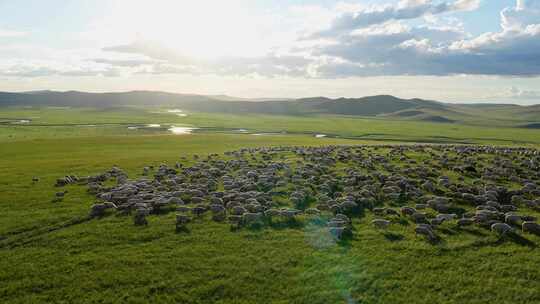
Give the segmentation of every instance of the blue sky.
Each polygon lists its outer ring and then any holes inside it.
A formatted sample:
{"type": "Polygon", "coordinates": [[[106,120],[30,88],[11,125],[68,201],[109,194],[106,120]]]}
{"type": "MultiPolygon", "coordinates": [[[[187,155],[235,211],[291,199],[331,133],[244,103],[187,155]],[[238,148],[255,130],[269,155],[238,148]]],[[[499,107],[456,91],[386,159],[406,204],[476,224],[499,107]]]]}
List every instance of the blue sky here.
{"type": "Polygon", "coordinates": [[[540,103],[540,0],[433,0],[311,1],[289,0],[259,1],[235,0],[221,1],[157,0],[153,1],[121,0],[0,0],[0,91],[22,91],[48,89],[95,91],[118,91],[142,89],[205,94],[225,94],[245,97],[360,96],[375,94],[393,94],[403,97],[419,97],[454,102],[509,102],[526,104],[540,103]]]}

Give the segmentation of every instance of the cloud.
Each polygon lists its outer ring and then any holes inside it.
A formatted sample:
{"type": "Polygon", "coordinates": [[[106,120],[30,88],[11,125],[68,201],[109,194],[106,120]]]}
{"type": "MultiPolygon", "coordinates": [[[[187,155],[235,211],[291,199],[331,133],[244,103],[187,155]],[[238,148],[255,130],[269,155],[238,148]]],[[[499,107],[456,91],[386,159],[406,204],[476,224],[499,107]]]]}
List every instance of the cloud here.
{"type": "Polygon", "coordinates": [[[504,95],[511,98],[528,100],[533,99],[540,100],[540,91],[536,90],[523,90],[519,88],[515,87],[513,87],[508,90],[508,92],[504,95]]]}
{"type": "Polygon", "coordinates": [[[141,40],[137,40],[134,42],[129,44],[107,47],[103,48],[103,51],[130,54],[141,54],[153,59],[164,60],[170,62],[186,64],[191,63],[194,59],[187,56],[183,55],[177,50],[165,46],[158,42],[153,41],[141,40]]]}
{"type": "Polygon", "coordinates": [[[91,59],[91,61],[96,63],[103,64],[120,67],[137,67],[147,65],[152,65],[157,63],[158,61],[154,60],[136,59],[113,59],[101,58],[97,58],[95,59],[91,59]]]}
{"type": "Polygon", "coordinates": [[[6,77],[27,78],[32,78],[56,76],[77,77],[106,76],[108,77],[119,76],[120,72],[117,68],[109,67],[101,68],[85,66],[64,66],[50,62],[46,63],[40,62],[33,63],[29,62],[19,63],[5,64],[0,67],[0,76],[6,77]]]}
{"type": "Polygon", "coordinates": [[[355,30],[355,29],[367,27],[378,24],[382,24],[389,21],[417,19],[424,16],[428,16],[451,12],[473,10],[479,7],[480,0],[460,0],[452,2],[443,2],[437,4],[429,0],[406,0],[400,2],[396,5],[389,5],[377,6],[345,13],[335,18],[329,28],[311,35],[310,38],[325,37],[332,37],[355,30]]]}
{"type": "MultiPolygon", "coordinates": [[[[295,40],[287,40],[287,44],[268,49],[266,53],[249,56],[230,56],[199,58],[187,55],[178,44],[177,48],[151,40],[137,39],[133,42],[109,46],[93,52],[67,53],[66,58],[75,58],[67,63],[54,52],[51,60],[45,63],[29,61],[0,67],[1,75],[15,77],[41,77],[49,75],[80,77],[96,75],[108,76],[148,74],[235,75],[244,76],[257,75],[269,77],[337,78],[358,76],[407,75],[430,75],[441,76],[461,74],[475,75],[524,76],[540,76],[540,0],[516,0],[515,6],[501,10],[500,30],[475,36],[467,33],[463,24],[454,16],[440,14],[477,9],[480,1],[474,0],[433,1],[429,0],[403,0],[395,4],[364,7],[340,4],[329,10],[328,15],[318,9],[309,8],[318,14],[316,20],[329,19],[329,27],[312,35],[304,35],[308,24],[301,24],[295,40]]],[[[228,40],[221,37],[218,43],[211,41],[208,45],[215,45],[228,40]]],[[[10,52],[20,54],[19,49],[10,52]]]]}
{"type": "Polygon", "coordinates": [[[517,3],[515,7],[509,7],[504,9],[501,13],[501,20],[502,18],[501,26],[506,30],[518,30],[522,29],[528,25],[533,24],[540,24],[540,1],[536,0],[517,0],[517,3]]]}
{"type": "Polygon", "coordinates": [[[157,75],[171,75],[175,74],[184,75],[199,75],[203,74],[198,67],[192,66],[186,66],[170,64],[162,63],[159,63],[148,66],[146,66],[140,69],[136,70],[135,74],[144,75],[144,74],[157,75]]]}
{"type": "MultiPolygon", "coordinates": [[[[462,74],[475,75],[540,76],[540,22],[534,23],[540,15],[537,2],[529,1],[517,1],[515,7],[507,8],[501,12],[501,31],[487,33],[474,37],[465,32],[463,24],[454,18],[429,18],[429,23],[413,26],[400,20],[417,18],[448,12],[477,9],[479,1],[459,1],[435,3],[427,0],[410,0],[391,5],[360,9],[353,13],[347,13],[336,18],[331,27],[332,36],[322,39],[318,38],[304,39],[283,54],[271,52],[263,56],[249,57],[226,57],[203,60],[192,58],[159,44],[146,41],[137,41],[133,43],[105,48],[106,52],[123,53],[145,57],[162,62],[136,72],[143,73],[183,73],[229,75],[260,75],[270,77],[281,76],[335,78],[356,76],[407,75],[431,75],[440,76],[462,74]]],[[[120,62],[126,65],[136,65],[140,62],[120,62]]],[[[101,63],[116,64],[102,60],[101,63]]]]}
{"type": "MultiPolygon", "coordinates": [[[[457,74],[519,76],[540,76],[540,11],[536,10],[539,1],[523,3],[518,1],[516,7],[504,9],[501,15],[501,32],[487,33],[469,39],[459,28],[433,28],[425,27],[409,28],[405,27],[397,31],[386,31],[378,29],[390,23],[368,27],[361,31],[361,35],[353,35],[354,31],[347,35],[341,35],[334,39],[335,43],[317,48],[318,56],[331,56],[339,59],[319,66],[317,74],[322,77],[372,76],[383,75],[452,75],[457,74]],[[512,19],[508,18],[508,12],[512,12],[512,19]]],[[[453,4],[462,7],[463,2],[453,4]]],[[[424,6],[421,1],[417,6],[424,6]]]]}
{"type": "Polygon", "coordinates": [[[4,29],[0,29],[0,38],[9,38],[26,36],[28,34],[27,32],[17,31],[8,30],[4,29]]]}
{"type": "Polygon", "coordinates": [[[458,0],[451,5],[453,11],[466,11],[475,10],[479,8],[481,0],[458,0]]]}
{"type": "Polygon", "coordinates": [[[287,75],[302,76],[306,75],[306,69],[310,61],[306,56],[294,55],[285,55],[270,53],[263,56],[245,57],[237,57],[229,56],[210,59],[201,59],[182,55],[177,51],[166,47],[156,42],[141,41],[137,41],[131,44],[107,47],[102,51],[116,53],[124,53],[147,57],[158,62],[152,62],[133,60],[121,61],[101,59],[96,62],[114,65],[135,66],[152,64],[144,69],[137,70],[137,74],[185,74],[189,73],[196,74],[237,75],[248,75],[253,74],[270,77],[287,75]]]}

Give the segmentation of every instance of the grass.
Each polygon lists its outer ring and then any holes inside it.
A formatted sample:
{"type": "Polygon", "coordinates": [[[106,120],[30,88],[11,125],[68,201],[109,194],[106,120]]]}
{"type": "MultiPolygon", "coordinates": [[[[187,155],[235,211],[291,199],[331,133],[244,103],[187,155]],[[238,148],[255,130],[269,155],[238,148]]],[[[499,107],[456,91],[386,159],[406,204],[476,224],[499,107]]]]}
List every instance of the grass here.
{"type": "MultiPolygon", "coordinates": [[[[388,233],[377,231],[370,225],[371,215],[356,219],[354,237],[341,243],[328,242],[315,223],[304,217],[297,225],[277,224],[272,228],[230,230],[228,225],[213,223],[207,219],[193,222],[186,233],[174,233],[174,213],[149,217],[149,227],[134,227],[131,218],[113,215],[89,221],[86,217],[94,199],[82,187],[70,186],[64,202],[53,203],[55,179],[69,173],[81,175],[94,174],[118,164],[133,177],[141,173],[143,166],[165,162],[171,164],[182,156],[222,152],[248,146],[355,144],[368,141],[325,138],[320,140],[307,135],[260,136],[208,133],[180,136],[167,135],[157,131],[126,133],[124,127],[111,126],[98,128],[48,127],[0,127],[0,211],[0,303],[341,303],[540,303],[540,256],[536,247],[540,242],[540,237],[527,235],[528,242],[502,240],[483,229],[471,228],[460,231],[449,225],[443,227],[443,242],[433,245],[417,238],[408,225],[393,225],[388,233]],[[31,182],[33,175],[42,178],[36,185],[31,182]]],[[[445,125],[391,122],[337,117],[298,117],[240,116],[197,113],[181,118],[119,110],[101,114],[94,110],[33,110],[38,122],[52,124],[77,123],[127,123],[135,121],[145,123],[184,122],[200,126],[239,127],[262,130],[312,131],[345,134],[380,132],[398,137],[403,135],[416,138],[430,137],[437,133],[501,139],[515,138],[536,144],[540,138],[518,129],[487,129],[465,126],[453,126],[474,132],[470,134],[445,129],[445,125]],[[50,111],[65,111],[69,113],[49,115],[50,111]]],[[[0,117],[28,117],[23,110],[0,112],[0,117]]]]}
{"type": "Polygon", "coordinates": [[[167,113],[165,109],[141,108],[88,109],[70,108],[4,108],[0,113],[0,118],[32,119],[31,124],[24,126],[3,125],[0,129],[0,141],[11,141],[50,137],[56,138],[90,136],[127,135],[154,134],[161,130],[127,130],[126,125],[148,124],[183,125],[224,130],[235,129],[247,129],[251,132],[286,132],[294,134],[315,134],[319,133],[341,137],[366,140],[450,143],[480,143],[504,145],[540,145],[540,130],[516,128],[505,123],[485,125],[475,125],[475,121],[470,120],[465,123],[439,123],[403,120],[387,118],[326,115],[292,116],[248,114],[244,115],[205,113],[188,113],[188,117],[180,117],[173,113],[167,113]],[[71,126],[76,124],[89,124],[93,126],[71,126]]]}

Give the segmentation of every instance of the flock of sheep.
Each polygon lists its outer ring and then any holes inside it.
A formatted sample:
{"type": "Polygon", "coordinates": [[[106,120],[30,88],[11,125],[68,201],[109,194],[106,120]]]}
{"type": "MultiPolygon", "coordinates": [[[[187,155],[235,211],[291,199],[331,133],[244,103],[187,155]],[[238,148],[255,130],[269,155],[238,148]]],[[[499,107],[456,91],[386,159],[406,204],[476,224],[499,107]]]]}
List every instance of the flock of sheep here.
{"type": "Polygon", "coordinates": [[[134,225],[148,225],[147,217],[151,215],[176,210],[176,231],[182,231],[196,218],[210,218],[214,221],[228,223],[236,228],[267,224],[273,221],[297,221],[310,217],[322,219],[328,232],[338,240],[353,233],[353,219],[371,211],[376,218],[370,223],[378,229],[385,229],[404,221],[415,223],[414,232],[432,242],[439,241],[438,227],[444,223],[457,227],[474,226],[484,227],[499,235],[515,234],[519,231],[540,235],[540,226],[535,215],[540,209],[540,151],[533,149],[483,146],[443,145],[374,145],[310,147],[275,147],[246,149],[201,157],[195,155],[192,160],[183,157],[173,166],[145,167],[140,178],[130,180],[124,171],[116,167],[102,174],[83,178],[67,176],[56,181],[59,187],[71,184],[85,184],[98,200],[91,208],[90,217],[101,217],[111,210],[133,216],[134,225]]]}

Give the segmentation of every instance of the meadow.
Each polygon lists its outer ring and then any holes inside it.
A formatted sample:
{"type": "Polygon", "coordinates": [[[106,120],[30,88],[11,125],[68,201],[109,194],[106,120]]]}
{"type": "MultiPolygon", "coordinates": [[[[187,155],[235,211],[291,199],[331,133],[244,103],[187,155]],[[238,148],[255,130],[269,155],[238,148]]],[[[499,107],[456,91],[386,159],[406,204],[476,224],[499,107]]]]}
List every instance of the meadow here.
{"type": "Polygon", "coordinates": [[[97,136],[110,135],[133,135],[166,133],[167,126],[187,126],[199,128],[203,131],[218,132],[229,132],[243,128],[250,133],[286,133],[290,135],[308,135],[323,134],[334,137],[349,139],[406,142],[463,143],[484,143],[504,145],[540,145],[539,131],[535,129],[517,128],[524,121],[518,121],[511,125],[503,121],[497,120],[481,123],[481,120],[467,120],[463,123],[441,123],[409,120],[392,117],[373,117],[334,115],[299,115],[293,116],[254,114],[233,114],[190,112],[181,114],[168,112],[163,108],[133,107],[99,108],[69,108],[57,107],[29,108],[5,107],[0,112],[0,118],[23,119],[32,120],[27,124],[4,124],[0,130],[0,140],[22,140],[36,138],[97,136]],[[131,133],[126,127],[160,123],[164,128],[151,130],[147,128],[131,133]]]}
{"type": "Polygon", "coordinates": [[[191,156],[225,152],[245,147],[345,145],[369,143],[433,142],[438,143],[482,143],[539,147],[540,131],[510,127],[435,123],[376,118],[319,115],[308,116],[245,115],[190,113],[184,118],[161,109],[137,108],[93,109],[58,108],[0,108],[0,119],[31,119],[30,124],[0,124],[0,302],[8,303],[298,303],[540,303],[540,255],[536,246],[540,243],[540,237],[531,235],[529,244],[506,241],[483,230],[473,229],[470,233],[445,235],[445,242],[434,244],[422,241],[405,227],[392,228],[402,239],[391,241],[370,225],[371,215],[355,220],[356,235],[349,241],[323,248],[314,245],[308,223],[284,229],[244,229],[232,232],[228,226],[209,222],[192,222],[189,234],[175,234],[173,213],[152,217],[147,227],[135,227],[127,217],[111,216],[90,220],[87,215],[95,198],[79,186],[67,186],[68,193],[63,201],[53,203],[56,179],[67,174],[89,175],[98,173],[117,165],[133,177],[140,176],[143,166],[175,163],[182,156],[188,157],[186,164],[193,163],[191,156]],[[202,127],[201,131],[186,135],[172,135],[165,127],[128,130],[127,126],[148,124],[202,127]],[[252,133],[285,133],[260,136],[236,133],[235,129],[245,129],[252,133]],[[327,134],[328,138],[316,138],[314,134],[327,134]],[[39,177],[39,183],[32,183],[32,177],[39,177]]]}

